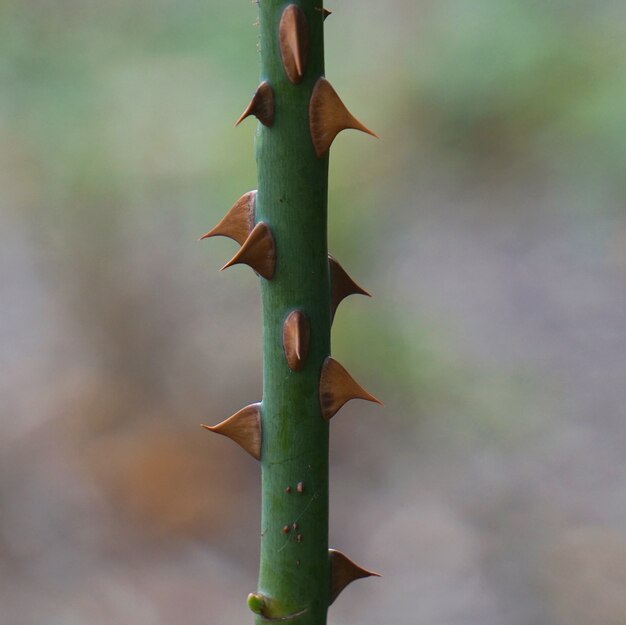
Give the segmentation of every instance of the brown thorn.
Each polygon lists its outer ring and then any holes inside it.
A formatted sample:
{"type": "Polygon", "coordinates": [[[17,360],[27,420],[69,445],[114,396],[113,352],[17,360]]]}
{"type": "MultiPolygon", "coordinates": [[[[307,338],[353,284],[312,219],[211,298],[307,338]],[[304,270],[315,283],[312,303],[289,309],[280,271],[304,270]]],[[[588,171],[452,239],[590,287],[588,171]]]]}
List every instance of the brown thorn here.
{"type": "Polygon", "coordinates": [[[358,384],[346,370],[344,367],[331,357],[327,357],[323,364],[320,382],[319,395],[323,418],[328,421],[332,418],[345,403],[353,399],[361,399],[374,402],[382,405],[382,402],[369,393],[358,384]]]}
{"type": "Polygon", "coordinates": [[[367,570],[357,565],[341,552],[333,549],[329,549],[329,553],[331,570],[331,584],[329,605],[333,603],[337,597],[347,585],[356,580],[372,576],[381,577],[379,573],[367,570]]]}
{"type": "Polygon", "coordinates": [[[328,16],[332,14],[332,11],[329,10],[325,8],[317,8],[316,6],[316,10],[320,11],[323,15],[323,19],[325,20],[328,16]]]}
{"type": "Polygon", "coordinates": [[[254,224],[254,211],[257,191],[253,190],[240,197],[218,224],[211,230],[201,237],[200,240],[216,236],[222,236],[230,238],[242,245],[249,235],[253,228],[254,224]]]}
{"type": "Polygon", "coordinates": [[[356,129],[376,137],[378,136],[356,119],[347,109],[336,92],[327,80],[321,76],[314,87],[309,106],[309,117],[311,136],[316,154],[319,158],[326,153],[338,133],[346,129],[356,129]]]}
{"type": "Polygon", "coordinates": [[[353,294],[360,294],[371,297],[371,294],[357,284],[347,273],[339,263],[333,256],[329,255],[329,263],[331,290],[331,321],[334,317],[339,303],[345,298],[353,294]]]}
{"type": "Polygon", "coordinates": [[[210,431],[229,437],[257,460],[261,460],[261,416],[260,403],[256,403],[245,407],[221,423],[215,426],[202,425],[202,427],[210,431]]]}
{"type": "Polygon", "coordinates": [[[221,271],[236,264],[246,264],[263,277],[269,280],[273,277],[276,261],[276,257],[274,241],[269,227],[263,222],[258,222],[233,258],[221,268],[221,271]]]}
{"type": "Polygon", "coordinates": [[[294,310],[286,317],[283,327],[283,345],[285,357],[289,368],[293,371],[300,371],[308,355],[309,350],[310,332],[310,324],[307,316],[301,310],[294,310]]]}
{"type": "Polygon", "coordinates": [[[290,4],[285,9],[282,14],[279,26],[279,42],[282,61],[285,72],[291,83],[298,84],[302,81],[306,68],[308,57],[309,34],[307,21],[304,13],[296,4],[290,4]]]}
{"type": "Polygon", "coordinates": [[[247,116],[254,115],[264,125],[268,127],[272,126],[274,119],[274,98],[273,91],[269,83],[264,81],[260,84],[250,102],[235,124],[237,127],[247,116]]]}

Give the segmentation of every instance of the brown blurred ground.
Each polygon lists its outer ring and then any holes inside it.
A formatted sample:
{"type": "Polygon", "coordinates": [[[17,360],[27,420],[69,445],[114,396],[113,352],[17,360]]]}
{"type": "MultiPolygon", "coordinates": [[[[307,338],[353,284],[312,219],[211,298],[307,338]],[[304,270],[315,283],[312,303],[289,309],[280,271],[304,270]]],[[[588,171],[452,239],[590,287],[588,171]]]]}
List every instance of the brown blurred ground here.
{"type": "MultiPolygon", "coordinates": [[[[357,115],[382,136],[379,142],[348,132],[336,141],[331,162],[331,251],[376,298],[347,300],[334,323],[334,354],[369,388],[385,400],[385,409],[350,404],[333,423],[331,543],[385,576],[351,586],[329,612],[333,625],[621,625],[626,622],[626,296],[625,129],[626,11],[622,2],[492,0],[376,3],[341,0],[326,23],[328,77],[357,115]]],[[[253,125],[231,129],[257,81],[255,7],[248,2],[5,0],[0,6],[0,253],[0,625],[216,625],[251,622],[244,598],[256,585],[259,524],[258,466],[234,447],[199,430],[260,397],[259,289],[251,272],[216,273],[233,248],[229,241],[195,242],[240,194],[254,187],[253,125]]]]}

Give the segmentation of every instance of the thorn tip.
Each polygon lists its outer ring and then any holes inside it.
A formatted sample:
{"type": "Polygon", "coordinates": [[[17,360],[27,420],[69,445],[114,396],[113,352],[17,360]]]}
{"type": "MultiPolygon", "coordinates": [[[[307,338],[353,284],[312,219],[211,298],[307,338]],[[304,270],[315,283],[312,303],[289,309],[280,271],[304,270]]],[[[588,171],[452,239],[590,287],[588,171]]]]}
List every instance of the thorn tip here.
{"type": "Polygon", "coordinates": [[[274,241],[272,234],[267,224],[261,221],[256,224],[248,236],[235,256],[222,267],[220,271],[237,264],[246,264],[263,277],[269,280],[272,278],[275,270],[276,257],[274,241]]]}
{"type": "Polygon", "coordinates": [[[243,244],[251,232],[254,226],[254,214],[257,190],[253,190],[240,197],[216,226],[208,232],[198,239],[203,240],[211,237],[220,236],[231,238],[241,245],[243,244]]]}
{"type": "Polygon", "coordinates": [[[382,577],[379,573],[367,570],[361,567],[352,561],[344,554],[337,550],[329,549],[329,555],[331,567],[331,588],[329,605],[333,603],[337,597],[347,585],[356,580],[372,576],[377,577],[382,577]]]}
{"type": "Polygon", "coordinates": [[[342,365],[331,357],[327,357],[323,365],[320,379],[319,394],[320,404],[323,418],[328,421],[335,415],[344,404],[353,399],[361,399],[382,405],[382,403],[357,383],[342,365]]]}
{"type": "Polygon", "coordinates": [[[314,87],[309,106],[309,119],[312,142],[317,156],[321,157],[327,152],[338,133],[346,129],[356,129],[376,137],[375,133],[360,122],[349,112],[330,83],[322,76],[317,82],[314,87]]]}
{"type": "Polygon", "coordinates": [[[270,127],[273,125],[274,115],[274,98],[273,91],[268,82],[264,81],[258,87],[249,104],[234,124],[236,128],[244,119],[253,114],[264,126],[270,127]]]}
{"type": "Polygon", "coordinates": [[[245,407],[224,421],[214,426],[202,425],[202,427],[212,432],[226,436],[238,444],[257,460],[261,460],[261,436],[260,403],[256,403],[245,407]]]}
{"type": "Polygon", "coordinates": [[[342,300],[353,294],[359,294],[371,297],[370,293],[358,285],[347,273],[337,260],[333,256],[329,255],[329,265],[331,289],[331,320],[334,318],[337,308],[342,300]]]}

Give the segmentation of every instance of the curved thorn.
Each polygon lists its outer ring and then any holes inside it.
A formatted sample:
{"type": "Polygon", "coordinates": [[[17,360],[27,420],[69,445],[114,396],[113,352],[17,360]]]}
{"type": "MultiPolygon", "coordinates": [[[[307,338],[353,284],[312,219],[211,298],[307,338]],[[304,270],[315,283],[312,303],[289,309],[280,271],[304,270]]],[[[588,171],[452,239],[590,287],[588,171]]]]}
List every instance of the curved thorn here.
{"type": "Polygon", "coordinates": [[[245,407],[224,421],[219,424],[214,426],[202,425],[202,427],[210,431],[226,436],[238,444],[257,460],[261,460],[261,416],[260,403],[256,403],[245,407]]]}
{"type": "Polygon", "coordinates": [[[254,115],[264,125],[268,127],[272,126],[274,118],[274,98],[273,91],[268,82],[265,81],[260,84],[250,102],[235,124],[237,127],[247,116],[254,115]]]}
{"type": "Polygon", "coordinates": [[[323,419],[329,421],[344,404],[353,399],[361,399],[382,405],[382,402],[368,392],[356,382],[343,366],[331,357],[327,357],[323,365],[320,379],[319,396],[323,419]]]}
{"type": "Polygon", "coordinates": [[[314,87],[309,106],[309,117],[311,136],[316,154],[319,158],[326,153],[338,133],[346,129],[356,129],[376,137],[378,136],[356,119],[347,109],[332,86],[325,78],[321,77],[314,87]]]}
{"type": "Polygon", "coordinates": [[[246,264],[263,277],[269,280],[273,277],[275,269],[276,257],[274,241],[269,227],[263,222],[258,222],[233,258],[220,269],[221,271],[236,264],[246,264]]]}
{"type": "Polygon", "coordinates": [[[378,573],[367,570],[357,565],[341,552],[333,549],[329,549],[329,554],[331,570],[331,585],[329,605],[333,603],[337,597],[345,587],[355,580],[373,576],[378,577],[382,576],[378,573]]]}
{"type": "Polygon", "coordinates": [[[307,20],[302,10],[296,4],[290,4],[285,9],[282,14],[279,26],[279,43],[282,62],[286,74],[291,83],[298,84],[302,81],[305,72],[308,59],[308,52],[309,36],[307,20]]]}
{"type": "Polygon", "coordinates": [[[357,284],[347,273],[336,259],[329,254],[328,256],[329,260],[330,279],[331,289],[331,320],[334,318],[337,308],[340,302],[347,297],[353,294],[360,294],[371,297],[371,294],[357,284]]]}
{"type": "Polygon", "coordinates": [[[286,360],[289,367],[292,371],[299,371],[301,370],[308,355],[310,336],[310,326],[308,318],[301,310],[295,310],[290,313],[285,320],[283,327],[283,346],[286,360]]]}
{"type": "Polygon", "coordinates": [[[333,13],[332,11],[325,8],[320,8],[316,7],[316,10],[322,12],[323,16],[323,20],[326,20],[327,17],[333,13]]]}
{"type": "Polygon", "coordinates": [[[216,236],[222,236],[230,238],[242,245],[251,232],[254,226],[254,211],[257,191],[253,190],[240,197],[218,224],[198,240],[201,240],[216,236]]]}

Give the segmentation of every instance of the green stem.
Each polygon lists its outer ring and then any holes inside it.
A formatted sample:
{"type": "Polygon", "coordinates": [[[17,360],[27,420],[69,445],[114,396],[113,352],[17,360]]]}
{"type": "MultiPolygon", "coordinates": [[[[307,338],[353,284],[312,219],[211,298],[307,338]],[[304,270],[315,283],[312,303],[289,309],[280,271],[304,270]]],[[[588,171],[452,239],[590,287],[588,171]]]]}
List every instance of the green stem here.
{"type": "Polygon", "coordinates": [[[325,625],[328,606],[351,581],[377,574],[360,567],[339,551],[328,549],[328,472],[329,420],[346,402],[356,398],[381,403],[363,388],[330,355],[330,329],[336,307],[343,298],[356,293],[366,294],[327,253],[328,148],[339,131],[351,128],[373,134],[347,110],[330,84],[323,77],[323,21],[326,15],[319,0],[262,0],[259,4],[262,71],[260,86],[238,121],[254,114],[261,123],[257,133],[258,190],[244,194],[213,229],[201,237],[227,236],[242,246],[224,268],[241,263],[249,264],[261,277],[263,321],[263,403],[249,405],[216,426],[205,426],[208,430],[227,436],[262,463],[262,533],[259,590],[248,597],[249,608],[258,615],[257,623],[293,621],[303,625],[325,625]]]}
{"type": "Polygon", "coordinates": [[[309,103],[314,84],[324,71],[322,0],[259,0],[261,80],[269,83],[274,92],[275,116],[272,127],[259,125],[256,143],[258,170],[258,191],[254,221],[264,221],[270,228],[276,245],[276,269],[272,280],[261,280],[263,319],[262,484],[262,532],[259,593],[280,605],[280,614],[265,614],[257,618],[258,625],[267,624],[267,619],[296,615],[293,620],[300,625],[325,625],[329,599],[330,576],[328,554],[328,422],[322,418],[319,399],[319,383],[322,364],[330,352],[330,293],[327,242],[327,211],[328,155],[317,158],[312,144],[308,118],[309,103]],[[279,48],[279,24],[283,10],[289,4],[297,4],[306,17],[309,33],[308,60],[302,81],[292,85],[285,72],[279,48]],[[310,349],[302,368],[296,372],[289,369],[283,350],[283,324],[289,313],[297,309],[305,313],[310,323],[310,349]]]}

